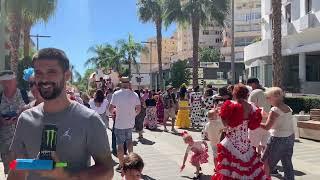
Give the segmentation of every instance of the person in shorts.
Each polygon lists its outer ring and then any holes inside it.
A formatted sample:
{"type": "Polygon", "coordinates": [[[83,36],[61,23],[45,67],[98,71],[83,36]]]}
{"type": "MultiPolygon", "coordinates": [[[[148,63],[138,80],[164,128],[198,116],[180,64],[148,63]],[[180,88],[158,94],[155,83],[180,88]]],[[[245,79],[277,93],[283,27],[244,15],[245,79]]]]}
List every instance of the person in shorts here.
{"type": "Polygon", "coordinates": [[[177,105],[177,101],[176,100],[175,95],[173,92],[173,88],[170,84],[168,87],[167,85],[167,91],[165,95],[164,96],[164,132],[168,132],[166,125],[166,123],[170,117],[171,119],[171,130],[173,133],[177,133],[177,132],[174,127],[176,118],[177,105]]]}
{"type": "Polygon", "coordinates": [[[133,128],[135,124],[135,117],[140,113],[141,109],[141,105],[140,100],[137,94],[130,89],[130,81],[128,77],[123,77],[120,79],[121,83],[121,89],[117,91],[113,94],[109,108],[110,113],[113,113],[114,109],[116,109],[116,116],[114,129],[114,133],[116,137],[117,151],[117,156],[119,160],[119,165],[116,170],[121,171],[124,161],[124,144],[126,143],[129,153],[133,151],[132,134],[133,128]]]}

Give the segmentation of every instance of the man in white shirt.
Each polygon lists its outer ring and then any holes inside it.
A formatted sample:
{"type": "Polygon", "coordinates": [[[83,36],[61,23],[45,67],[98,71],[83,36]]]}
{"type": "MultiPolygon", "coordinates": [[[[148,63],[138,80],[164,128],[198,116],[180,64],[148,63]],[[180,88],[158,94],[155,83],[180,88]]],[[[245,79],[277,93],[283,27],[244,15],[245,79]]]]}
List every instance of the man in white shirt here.
{"type": "MultiPolygon", "coordinates": [[[[266,99],[265,92],[264,94],[264,89],[260,84],[259,80],[256,78],[249,78],[247,81],[247,85],[251,87],[253,89],[252,90],[247,101],[252,103],[256,106],[262,109],[265,113],[269,113],[270,109],[271,108],[266,99]]],[[[269,132],[261,128],[256,129],[249,132],[249,137],[252,145],[257,148],[258,153],[262,153],[266,147],[267,141],[270,135],[269,132]]],[[[263,117],[262,121],[265,123],[266,121],[266,117],[263,117]]]]}
{"type": "Polygon", "coordinates": [[[119,166],[116,170],[120,171],[123,167],[124,151],[124,142],[127,145],[129,153],[133,152],[132,135],[132,130],[134,126],[135,122],[135,118],[137,114],[139,114],[141,110],[141,106],[139,98],[137,94],[130,89],[130,83],[129,78],[125,77],[120,78],[121,84],[121,89],[113,94],[109,108],[110,113],[112,113],[116,110],[116,116],[115,121],[114,132],[116,137],[117,149],[117,154],[119,161],[119,166]]]}

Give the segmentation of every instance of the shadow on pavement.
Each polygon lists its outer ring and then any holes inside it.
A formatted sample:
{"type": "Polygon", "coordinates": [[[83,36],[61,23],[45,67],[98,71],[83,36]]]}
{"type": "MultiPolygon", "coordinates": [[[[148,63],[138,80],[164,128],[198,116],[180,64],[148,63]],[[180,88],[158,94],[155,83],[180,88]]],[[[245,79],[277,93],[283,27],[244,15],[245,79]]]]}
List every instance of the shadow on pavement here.
{"type": "Polygon", "coordinates": [[[162,130],[158,128],[156,129],[147,129],[153,132],[163,132],[163,130],[162,130]]]}
{"type": "Polygon", "coordinates": [[[140,143],[144,145],[152,145],[156,143],[153,141],[148,140],[148,139],[143,138],[139,140],[140,143]]]}
{"type": "Polygon", "coordinates": [[[188,128],[190,129],[185,129],[183,130],[187,130],[191,132],[201,132],[202,131],[202,127],[201,129],[192,128],[188,128]]]}
{"type": "MultiPolygon", "coordinates": [[[[211,180],[211,175],[203,175],[198,179],[201,180],[211,180]]],[[[194,179],[194,177],[184,176],[180,176],[183,178],[190,179],[194,179]]]]}
{"type": "MultiPolygon", "coordinates": [[[[297,176],[303,176],[307,174],[298,170],[294,170],[294,175],[297,176]]],[[[281,172],[284,172],[283,167],[278,165],[277,164],[276,169],[277,169],[281,172]]]]}
{"type": "Polygon", "coordinates": [[[143,175],[142,178],[144,180],[157,180],[153,178],[148,176],[149,175],[143,175]]]}

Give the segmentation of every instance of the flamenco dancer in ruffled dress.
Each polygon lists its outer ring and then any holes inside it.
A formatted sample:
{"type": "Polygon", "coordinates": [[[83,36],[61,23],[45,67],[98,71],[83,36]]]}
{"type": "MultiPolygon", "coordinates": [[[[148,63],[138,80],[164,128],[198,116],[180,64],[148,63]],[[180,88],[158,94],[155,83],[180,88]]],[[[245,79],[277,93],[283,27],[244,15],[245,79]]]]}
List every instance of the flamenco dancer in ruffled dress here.
{"type": "Polygon", "coordinates": [[[227,130],[226,132],[226,136],[217,146],[218,152],[216,172],[213,176],[211,180],[231,180],[235,179],[244,180],[258,180],[271,179],[265,175],[263,168],[263,164],[255,150],[250,144],[248,137],[248,129],[252,130],[258,128],[262,119],[261,110],[252,104],[250,104],[246,101],[249,93],[247,87],[241,84],[239,84],[234,87],[233,93],[234,101],[226,101],[221,108],[220,115],[227,130]]]}
{"type": "Polygon", "coordinates": [[[195,167],[196,168],[195,177],[192,179],[200,179],[201,175],[202,175],[201,170],[201,164],[208,163],[208,156],[209,158],[208,151],[208,146],[206,142],[207,141],[203,141],[193,140],[192,136],[185,131],[185,132],[182,133],[182,136],[185,143],[188,144],[184,157],[182,166],[181,167],[181,171],[185,168],[185,164],[187,159],[190,152],[192,152],[192,157],[191,155],[190,161],[191,165],[195,167]]]}

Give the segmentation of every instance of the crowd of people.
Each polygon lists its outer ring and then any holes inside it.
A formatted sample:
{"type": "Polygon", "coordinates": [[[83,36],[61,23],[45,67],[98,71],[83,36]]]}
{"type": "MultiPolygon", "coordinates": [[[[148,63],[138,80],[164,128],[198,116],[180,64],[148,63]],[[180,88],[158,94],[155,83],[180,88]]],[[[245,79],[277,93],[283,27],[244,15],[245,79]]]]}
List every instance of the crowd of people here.
{"type": "Polygon", "coordinates": [[[215,167],[212,179],[270,179],[270,173],[276,171],[275,166],[281,160],[284,169],[285,179],[294,179],[293,168],[291,160],[293,151],[294,139],[294,133],[292,119],[292,110],[283,101],[284,93],[280,88],[275,87],[265,90],[256,78],[251,78],[247,81],[247,85],[238,84],[217,89],[210,84],[201,91],[199,86],[190,89],[183,83],[178,91],[170,85],[166,87],[166,91],[156,90],[132,90],[129,77],[121,77],[119,87],[114,87],[109,83],[102,83],[93,94],[79,92],[67,83],[71,75],[68,58],[62,50],[51,48],[47,48],[39,51],[33,58],[33,68],[24,70],[24,80],[28,82],[32,96],[28,96],[27,92],[17,89],[16,75],[11,71],[4,71],[0,73],[0,82],[3,87],[0,104],[1,117],[0,122],[0,151],[5,173],[9,180],[24,179],[27,175],[27,179],[93,179],[98,178],[113,179],[113,163],[111,153],[119,159],[119,165],[116,169],[127,180],[140,179],[144,165],[142,158],[133,152],[133,145],[132,134],[134,130],[139,134],[139,140],[143,139],[143,129],[155,130],[161,128],[164,132],[168,132],[167,126],[171,126],[171,132],[175,134],[179,133],[177,129],[183,129],[182,137],[187,147],[181,170],[183,170],[189,153],[192,152],[190,163],[196,168],[195,179],[201,176],[201,165],[208,162],[208,146],[206,141],[209,140],[213,153],[215,167]],[[41,140],[42,128],[47,124],[55,124],[58,128],[56,158],[64,162],[68,162],[68,167],[64,169],[58,168],[51,171],[39,172],[9,171],[9,162],[17,158],[23,158],[34,159],[38,157],[41,140]],[[203,140],[194,140],[186,130],[191,128],[198,129],[202,136],[203,140]],[[112,145],[110,149],[107,132],[109,128],[112,132],[112,145]],[[96,165],[90,166],[90,157],[94,159],[96,165]]]}

